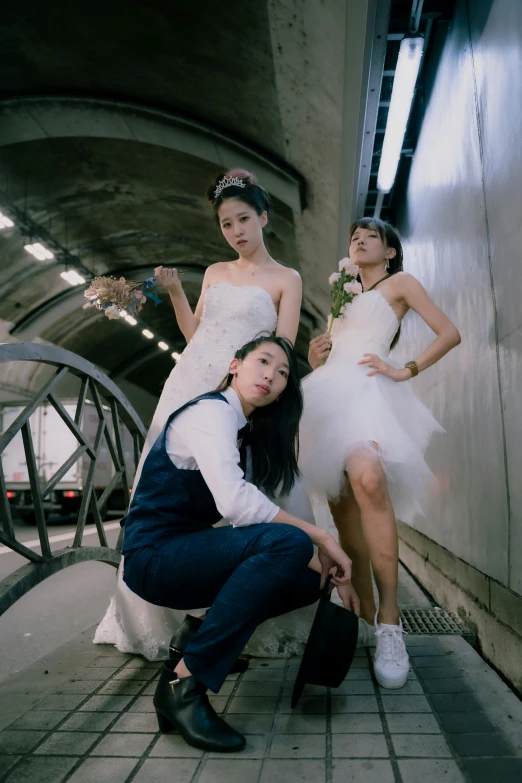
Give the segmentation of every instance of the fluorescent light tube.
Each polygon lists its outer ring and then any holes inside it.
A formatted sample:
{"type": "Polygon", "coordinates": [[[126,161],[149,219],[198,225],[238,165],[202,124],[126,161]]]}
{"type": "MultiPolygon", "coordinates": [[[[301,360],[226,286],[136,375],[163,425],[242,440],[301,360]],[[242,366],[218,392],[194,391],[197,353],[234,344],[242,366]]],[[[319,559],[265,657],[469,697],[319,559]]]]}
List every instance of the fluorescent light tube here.
{"type": "Polygon", "coordinates": [[[71,273],[70,271],[65,271],[60,274],[61,278],[65,280],[71,285],[75,286],[79,284],[79,280],[78,282],[71,273]]]}
{"type": "Polygon", "coordinates": [[[9,218],[2,213],[0,211],[0,220],[6,228],[7,227],[12,227],[14,226],[14,222],[9,218]]]}
{"type": "Polygon", "coordinates": [[[24,245],[24,249],[32,255],[39,260],[45,260],[45,255],[36,249],[34,245],[30,244],[24,245]]]}
{"type": "Polygon", "coordinates": [[[61,273],[59,275],[71,285],[74,286],[85,283],[85,279],[81,276],[74,270],[68,270],[61,273]]]}
{"type": "Polygon", "coordinates": [[[378,190],[384,193],[390,192],[394,183],[414,94],[415,87],[423,51],[424,39],[419,37],[416,38],[404,38],[401,42],[394,80],[391,98],[377,179],[378,190]]]}
{"type": "Polygon", "coordinates": [[[43,255],[45,259],[49,259],[54,258],[54,256],[52,252],[48,250],[40,243],[34,243],[33,246],[34,249],[43,255]]]}

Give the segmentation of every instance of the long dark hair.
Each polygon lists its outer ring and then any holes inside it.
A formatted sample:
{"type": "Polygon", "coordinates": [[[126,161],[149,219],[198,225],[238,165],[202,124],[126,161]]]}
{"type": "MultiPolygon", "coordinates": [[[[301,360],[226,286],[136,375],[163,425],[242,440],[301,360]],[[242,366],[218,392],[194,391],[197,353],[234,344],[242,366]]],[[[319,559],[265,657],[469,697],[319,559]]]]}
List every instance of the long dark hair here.
{"type": "MultiPolygon", "coordinates": [[[[350,228],[349,237],[350,244],[353,236],[358,227],[370,231],[372,230],[377,232],[385,246],[396,250],[396,254],[394,258],[388,260],[387,271],[388,275],[393,275],[403,270],[403,250],[400,235],[396,228],[389,223],[373,217],[364,217],[354,222],[350,228]]],[[[399,340],[401,331],[401,324],[399,327],[391,343],[390,350],[396,346],[399,340]]],[[[357,281],[361,282],[359,276],[357,281]]]]}
{"type": "MultiPolygon", "coordinates": [[[[259,336],[240,348],[235,354],[235,358],[241,361],[249,354],[265,343],[272,343],[282,348],[287,357],[289,368],[287,384],[277,401],[266,406],[255,409],[249,418],[249,426],[242,432],[241,457],[245,465],[246,447],[250,447],[252,462],[252,483],[269,495],[288,494],[292,488],[299,473],[297,464],[298,452],[298,430],[303,408],[303,400],[296,359],[291,342],[285,338],[272,335],[259,336]]],[[[229,386],[234,376],[229,373],[217,390],[222,391],[229,386]]]]}
{"type": "Polygon", "coordinates": [[[252,208],[259,216],[264,212],[270,214],[270,201],[268,193],[257,182],[255,175],[243,169],[236,168],[218,174],[208,188],[206,194],[208,200],[213,210],[216,221],[219,223],[219,209],[224,201],[231,199],[237,199],[242,201],[252,208]],[[244,185],[243,187],[236,185],[232,185],[224,188],[216,199],[214,195],[218,183],[225,177],[237,177],[244,185]]]}

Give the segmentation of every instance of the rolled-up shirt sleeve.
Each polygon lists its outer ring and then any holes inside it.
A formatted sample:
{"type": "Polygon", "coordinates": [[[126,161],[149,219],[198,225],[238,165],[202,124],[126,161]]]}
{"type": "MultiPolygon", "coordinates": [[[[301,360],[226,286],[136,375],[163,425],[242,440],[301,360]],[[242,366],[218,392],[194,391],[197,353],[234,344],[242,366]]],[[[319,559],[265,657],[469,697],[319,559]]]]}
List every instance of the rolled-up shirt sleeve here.
{"type": "Polygon", "coordinates": [[[188,409],[173,422],[177,436],[182,438],[185,447],[195,460],[202,475],[213,496],[219,512],[234,526],[243,526],[271,522],[280,509],[272,502],[255,486],[244,479],[244,473],[239,465],[240,457],[237,445],[237,416],[230,406],[220,400],[202,400],[196,405],[188,409]]]}

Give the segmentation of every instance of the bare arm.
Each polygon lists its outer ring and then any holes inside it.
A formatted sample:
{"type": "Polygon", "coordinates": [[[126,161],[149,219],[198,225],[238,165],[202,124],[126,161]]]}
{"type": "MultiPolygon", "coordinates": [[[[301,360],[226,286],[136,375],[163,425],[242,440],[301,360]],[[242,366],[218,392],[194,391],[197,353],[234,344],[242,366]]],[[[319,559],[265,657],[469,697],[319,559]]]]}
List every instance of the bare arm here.
{"type": "MultiPolygon", "coordinates": [[[[435,340],[415,359],[419,372],[426,369],[438,361],[453,348],[461,342],[461,337],[456,327],[440,308],[434,303],[418,280],[409,274],[402,274],[398,279],[400,283],[397,291],[398,297],[403,303],[416,312],[437,335],[435,340]]],[[[358,363],[367,366],[372,370],[367,375],[384,374],[398,382],[409,380],[412,374],[410,368],[397,369],[387,364],[378,357],[372,354],[364,354],[365,358],[358,363]]]]}
{"type": "Polygon", "coordinates": [[[195,312],[193,313],[186,295],[183,289],[176,269],[170,268],[165,268],[161,266],[155,269],[155,275],[158,283],[166,287],[170,297],[178,324],[187,342],[188,343],[193,336],[199,325],[201,314],[204,294],[209,285],[206,272],[204,278],[202,290],[195,312]]]}
{"type": "Polygon", "coordinates": [[[289,270],[290,274],[286,276],[279,305],[278,318],[276,332],[277,336],[284,337],[288,339],[294,346],[299,326],[302,297],[302,283],[300,275],[294,270],[289,270]]]}
{"type": "Polygon", "coordinates": [[[461,340],[460,334],[455,326],[442,310],[433,302],[420,282],[410,274],[404,274],[401,281],[402,297],[407,306],[415,311],[435,333],[437,337],[419,357],[415,360],[420,371],[426,369],[438,361],[453,348],[460,344],[461,340]]]}
{"type": "MultiPolygon", "coordinates": [[[[352,611],[358,616],[360,616],[360,600],[351,582],[346,582],[345,584],[331,583],[330,588],[336,587],[338,594],[342,601],[345,608],[352,611]]],[[[317,553],[314,553],[314,555],[307,567],[318,573],[322,574],[322,566],[317,553]]]]}

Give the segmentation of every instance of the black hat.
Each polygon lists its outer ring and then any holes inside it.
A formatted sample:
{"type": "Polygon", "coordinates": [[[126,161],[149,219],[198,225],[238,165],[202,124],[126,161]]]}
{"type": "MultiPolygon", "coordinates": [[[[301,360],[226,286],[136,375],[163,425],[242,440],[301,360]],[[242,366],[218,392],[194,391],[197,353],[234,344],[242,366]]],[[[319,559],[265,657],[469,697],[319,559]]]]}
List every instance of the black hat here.
{"type": "Polygon", "coordinates": [[[306,683],[336,688],[343,682],[351,665],[357,645],[358,625],[358,618],[355,613],[331,602],[328,581],[320,600],[305,648],[293,690],[291,705],[292,709],[296,706],[306,683]]]}

